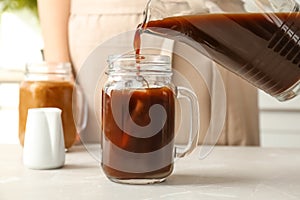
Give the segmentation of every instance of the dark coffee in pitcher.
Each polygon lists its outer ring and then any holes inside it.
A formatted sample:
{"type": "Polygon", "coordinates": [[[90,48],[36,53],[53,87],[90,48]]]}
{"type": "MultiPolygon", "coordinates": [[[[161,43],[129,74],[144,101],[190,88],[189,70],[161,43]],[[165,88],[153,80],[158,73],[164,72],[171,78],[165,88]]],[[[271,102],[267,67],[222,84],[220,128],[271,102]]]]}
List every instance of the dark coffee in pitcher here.
{"type": "MultiPolygon", "coordinates": [[[[229,70],[245,79],[255,86],[261,89],[280,100],[286,100],[294,97],[299,90],[300,76],[300,13],[296,12],[290,13],[227,13],[180,16],[165,18],[161,20],[150,21],[140,26],[143,32],[154,34],[173,39],[187,44],[209,57],[229,70]],[[286,92],[292,90],[292,92],[286,92]]],[[[134,45],[138,50],[138,41],[134,45]]]]}

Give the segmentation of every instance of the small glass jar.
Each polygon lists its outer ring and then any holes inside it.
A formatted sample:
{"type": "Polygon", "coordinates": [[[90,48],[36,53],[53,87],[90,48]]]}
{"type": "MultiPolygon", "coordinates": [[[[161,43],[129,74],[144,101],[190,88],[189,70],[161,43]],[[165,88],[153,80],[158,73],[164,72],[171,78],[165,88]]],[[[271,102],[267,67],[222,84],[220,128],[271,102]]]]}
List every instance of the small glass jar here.
{"type": "Polygon", "coordinates": [[[61,108],[62,112],[62,121],[64,134],[65,148],[68,149],[76,142],[78,128],[79,129],[83,128],[84,124],[82,122],[82,126],[76,123],[80,121],[85,121],[86,111],[83,111],[85,108],[83,97],[79,90],[75,88],[75,84],[70,63],[58,63],[45,62],[41,63],[27,64],[24,79],[20,85],[19,108],[19,140],[21,145],[24,146],[24,139],[28,109],[32,108],[51,107],[61,108]],[[73,91],[76,91],[75,95],[73,95],[73,91]]]}
{"type": "Polygon", "coordinates": [[[183,157],[193,150],[197,143],[198,137],[199,123],[198,102],[195,94],[187,89],[182,87],[176,87],[172,82],[172,71],[170,61],[170,57],[161,55],[138,55],[131,54],[127,55],[110,56],[108,60],[109,66],[107,71],[108,79],[102,90],[102,138],[101,142],[102,152],[101,164],[104,172],[109,179],[115,182],[133,184],[146,184],[160,182],[164,181],[172,172],[174,158],[179,157],[183,157]],[[187,131],[190,139],[188,145],[184,148],[180,148],[174,145],[175,131],[175,106],[176,98],[180,98],[187,99],[189,105],[186,109],[190,114],[191,122],[190,131],[187,131]]]}

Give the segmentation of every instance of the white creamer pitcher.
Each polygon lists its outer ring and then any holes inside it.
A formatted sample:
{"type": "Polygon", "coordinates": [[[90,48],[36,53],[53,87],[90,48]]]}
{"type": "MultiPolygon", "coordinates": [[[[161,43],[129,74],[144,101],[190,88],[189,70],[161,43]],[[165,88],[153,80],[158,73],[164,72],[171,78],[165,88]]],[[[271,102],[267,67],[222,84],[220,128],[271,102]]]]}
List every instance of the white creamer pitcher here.
{"type": "Polygon", "coordinates": [[[24,143],[23,156],[23,162],[26,167],[33,169],[48,169],[59,168],[63,166],[65,162],[65,149],[61,116],[62,111],[58,108],[33,108],[28,110],[28,113],[26,125],[26,131],[24,143]]]}

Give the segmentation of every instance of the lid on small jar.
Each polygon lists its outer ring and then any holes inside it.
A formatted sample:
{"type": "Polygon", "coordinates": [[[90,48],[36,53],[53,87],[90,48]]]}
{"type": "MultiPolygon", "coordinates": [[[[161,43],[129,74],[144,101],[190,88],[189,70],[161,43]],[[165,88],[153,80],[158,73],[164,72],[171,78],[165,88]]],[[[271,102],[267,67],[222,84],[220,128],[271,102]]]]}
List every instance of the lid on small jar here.
{"type": "Polygon", "coordinates": [[[72,80],[73,78],[72,68],[70,63],[68,62],[37,62],[35,63],[28,63],[25,68],[25,80],[39,81],[48,80],[54,80],[65,81],[72,80]]]}
{"type": "Polygon", "coordinates": [[[127,54],[121,55],[113,55],[109,56],[107,61],[108,63],[108,69],[106,73],[109,74],[120,74],[124,73],[128,74],[133,73],[156,73],[154,74],[163,73],[165,74],[172,73],[171,65],[170,56],[157,54],[142,54],[138,55],[134,54],[127,54]]]}
{"type": "Polygon", "coordinates": [[[28,63],[26,66],[25,73],[29,73],[44,74],[68,74],[72,73],[72,71],[71,64],[68,62],[38,62],[36,63],[28,63]]]}

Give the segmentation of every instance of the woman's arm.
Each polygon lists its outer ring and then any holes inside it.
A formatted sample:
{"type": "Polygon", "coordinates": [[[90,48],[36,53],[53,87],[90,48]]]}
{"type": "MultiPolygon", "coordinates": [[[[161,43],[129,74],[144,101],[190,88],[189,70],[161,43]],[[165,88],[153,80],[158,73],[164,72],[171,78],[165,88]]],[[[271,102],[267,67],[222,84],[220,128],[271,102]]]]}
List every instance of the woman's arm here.
{"type": "Polygon", "coordinates": [[[70,12],[70,0],[38,0],[38,9],[43,38],[44,40],[44,57],[46,61],[54,61],[61,62],[70,61],[69,49],[68,44],[68,23],[70,12]]]}

